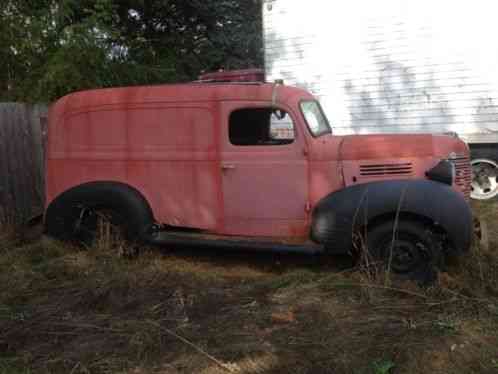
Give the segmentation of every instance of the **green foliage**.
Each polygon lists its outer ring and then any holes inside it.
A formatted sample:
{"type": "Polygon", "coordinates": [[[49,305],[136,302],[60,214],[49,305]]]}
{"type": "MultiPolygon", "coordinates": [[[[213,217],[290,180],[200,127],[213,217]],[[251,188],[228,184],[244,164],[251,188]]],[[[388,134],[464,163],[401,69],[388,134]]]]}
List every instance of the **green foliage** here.
{"type": "Polygon", "coordinates": [[[195,79],[201,72],[221,68],[229,69],[260,66],[262,60],[261,39],[260,0],[220,0],[216,1],[182,0],[163,1],[153,0],[78,0],[0,0],[0,12],[2,19],[0,26],[0,59],[5,67],[0,72],[0,101],[50,101],[75,90],[113,86],[169,82],[195,79]]]}
{"type": "Polygon", "coordinates": [[[392,361],[388,360],[382,360],[376,362],[372,365],[373,373],[376,374],[390,374],[395,367],[395,365],[392,361]]]}
{"type": "Polygon", "coordinates": [[[21,363],[18,362],[19,360],[15,358],[5,357],[0,357],[0,374],[30,374],[33,372],[29,369],[25,368],[23,368],[21,363]]]}

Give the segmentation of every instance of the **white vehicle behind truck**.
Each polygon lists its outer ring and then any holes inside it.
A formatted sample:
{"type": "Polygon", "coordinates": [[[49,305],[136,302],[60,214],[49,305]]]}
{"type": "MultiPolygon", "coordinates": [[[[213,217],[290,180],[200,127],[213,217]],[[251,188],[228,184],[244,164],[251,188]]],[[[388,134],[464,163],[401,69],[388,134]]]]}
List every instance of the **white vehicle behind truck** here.
{"type": "Polygon", "coordinates": [[[495,40],[498,33],[498,5],[491,1],[472,2],[467,0],[457,2],[445,0],[434,1],[424,0],[413,2],[380,0],[373,2],[358,0],[343,2],[319,0],[264,0],[263,5],[263,22],[265,50],[265,72],[268,81],[282,79],[287,83],[306,88],[319,98],[336,134],[407,133],[455,133],[469,144],[472,155],[473,176],[471,196],[476,199],[489,199],[498,195],[498,48],[495,40]]]}

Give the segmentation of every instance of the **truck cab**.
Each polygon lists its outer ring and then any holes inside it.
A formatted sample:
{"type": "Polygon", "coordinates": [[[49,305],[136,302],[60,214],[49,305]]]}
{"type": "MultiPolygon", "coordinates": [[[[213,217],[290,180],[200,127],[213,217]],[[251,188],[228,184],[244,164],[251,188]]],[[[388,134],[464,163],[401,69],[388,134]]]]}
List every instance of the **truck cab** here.
{"type": "Polygon", "coordinates": [[[393,270],[414,278],[421,268],[433,268],[444,254],[463,253],[469,249],[472,233],[472,218],[468,202],[471,176],[468,147],[456,137],[425,134],[407,135],[336,136],[317,99],[305,90],[282,84],[240,79],[245,75],[239,72],[235,83],[232,75],[204,76],[200,81],[186,84],[102,89],[73,93],[57,101],[50,109],[46,182],[47,202],[45,221],[47,233],[63,240],[86,241],[93,239],[101,211],[110,213],[110,219],[122,226],[129,239],[163,245],[183,243],[216,246],[290,250],[309,252],[352,253],[358,250],[358,243],[366,243],[375,257],[385,259],[389,251],[400,264],[393,270]],[[358,241],[358,232],[369,234],[358,241]]]}

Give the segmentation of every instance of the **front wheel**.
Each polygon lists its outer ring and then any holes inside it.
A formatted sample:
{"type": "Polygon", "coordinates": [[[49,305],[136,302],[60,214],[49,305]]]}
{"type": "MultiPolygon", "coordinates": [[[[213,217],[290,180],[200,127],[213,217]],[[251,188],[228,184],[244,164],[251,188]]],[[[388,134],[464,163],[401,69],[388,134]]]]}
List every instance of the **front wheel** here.
{"type": "Polygon", "coordinates": [[[427,225],[417,221],[399,220],[396,225],[394,221],[389,221],[378,225],[369,230],[367,234],[366,244],[368,251],[373,258],[383,264],[384,268],[399,277],[416,281],[423,284],[429,284],[434,282],[437,278],[437,265],[440,259],[441,253],[439,238],[433,234],[427,225]]]}

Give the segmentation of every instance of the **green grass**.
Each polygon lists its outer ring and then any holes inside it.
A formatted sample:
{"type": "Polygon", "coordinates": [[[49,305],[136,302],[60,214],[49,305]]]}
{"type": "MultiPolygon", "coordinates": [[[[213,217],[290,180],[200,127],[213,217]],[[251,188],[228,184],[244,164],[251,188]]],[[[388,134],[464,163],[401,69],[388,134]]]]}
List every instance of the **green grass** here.
{"type": "Polygon", "coordinates": [[[0,374],[31,374],[33,373],[30,368],[26,368],[23,363],[22,363],[18,361],[20,360],[15,357],[1,357],[0,355],[0,374]]]}
{"type": "Polygon", "coordinates": [[[390,374],[392,371],[396,366],[392,361],[388,360],[382,360],[376,362],[372,365],[373,373],[374,374],[390,374]]]}

